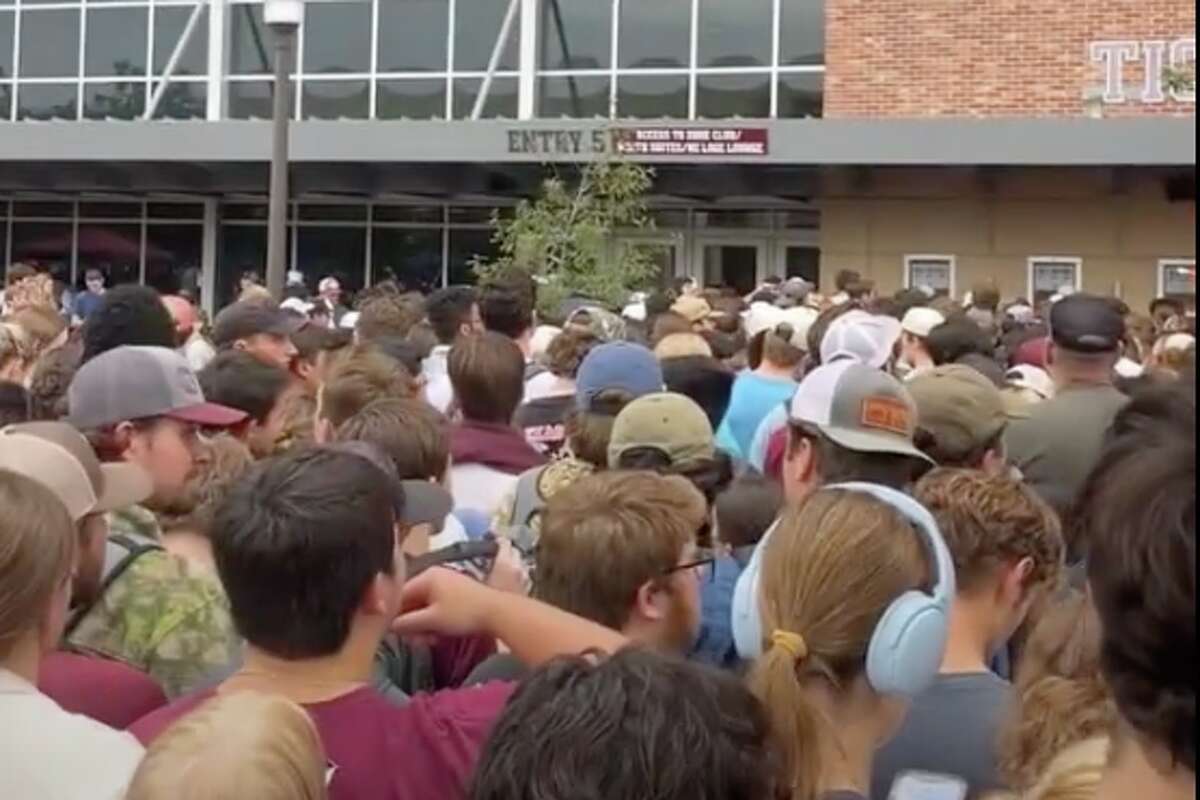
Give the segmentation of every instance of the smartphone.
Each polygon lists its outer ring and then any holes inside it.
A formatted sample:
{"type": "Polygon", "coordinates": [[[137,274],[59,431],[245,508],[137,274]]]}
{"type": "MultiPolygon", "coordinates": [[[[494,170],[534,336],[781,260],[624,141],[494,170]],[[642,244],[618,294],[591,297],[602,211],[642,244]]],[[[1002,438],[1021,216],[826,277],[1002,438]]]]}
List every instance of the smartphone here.
{"type": "Polygon", "coordinates": [[[954,776],[921,772],[907,772],[898,777],[893,784],[888,800],[967,800],[968,784],[960,778],[954,776]]]}
{"type": "Polygon", "coordinates": [[[480,567],[487,566],[483,571],[484,576],[490,571],[491,563],[495,560],[499,547],[496,540],[486,540],[460,543],[420,556],[409,558],[407,564],[407,577],[412,578],[433,567],[467,563],[473,563],[480,567]]]}

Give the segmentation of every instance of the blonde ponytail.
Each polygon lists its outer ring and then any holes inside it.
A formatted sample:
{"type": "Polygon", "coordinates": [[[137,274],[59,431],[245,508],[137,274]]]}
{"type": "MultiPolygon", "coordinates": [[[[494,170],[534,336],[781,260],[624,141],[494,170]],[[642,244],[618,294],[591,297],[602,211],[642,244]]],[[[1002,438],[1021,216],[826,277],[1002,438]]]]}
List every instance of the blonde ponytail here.
{"type": "Polygon", "coordinates": [[[783,648],[776,646],[767,651],[758,661],[750,677],[750,689],[759,697],[766,709],[782,780],[787,790],[779,794],[792,800],[807,800],[816,796],[816,781],[820,773],[820,752],[815,745],[825,733],[822,729],[825,722],[820,713],[810,702],[801,687],[795,657],[783,648]]]}

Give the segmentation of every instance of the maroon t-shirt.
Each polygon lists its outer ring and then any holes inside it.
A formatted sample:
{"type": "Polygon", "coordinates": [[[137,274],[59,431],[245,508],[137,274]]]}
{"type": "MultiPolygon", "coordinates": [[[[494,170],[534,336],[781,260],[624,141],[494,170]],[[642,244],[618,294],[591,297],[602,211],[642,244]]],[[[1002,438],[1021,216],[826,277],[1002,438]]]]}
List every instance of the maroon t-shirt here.
{"type": "MultiPolygon", "coordinates": [[[[391,704],[369,686],[330,701],[305,706],[322,739],[332,773],[329,800],[454,800],[465,797],[467,786],[483,743],[516,686],[510,683],[492,683],[478,688],[447,691],[415,696],[405,707],[391,704]]],[[[136,722],[128,729],[147,746],[166,728],[213,696],[213,690],[186,697],[136,722]]]]}
{"type": "Polygon", "coordinates": [[[39,666],[38,688],[65,710],[82,715],[101,723],[120,730],[146,715],[166,705],[167,699],[162,688],[148,675],[120,662],[62,651],[55,651],[44,658],[39,666]]]}

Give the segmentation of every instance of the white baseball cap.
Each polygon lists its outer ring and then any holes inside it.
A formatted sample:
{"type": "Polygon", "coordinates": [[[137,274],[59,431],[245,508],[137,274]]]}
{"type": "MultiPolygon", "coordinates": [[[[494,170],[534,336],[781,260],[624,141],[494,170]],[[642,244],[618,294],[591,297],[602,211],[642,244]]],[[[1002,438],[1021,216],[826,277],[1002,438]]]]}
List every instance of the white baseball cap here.
{"type": "Polygon", "coordinates": [[[821,364],[829,364],[840,359],[846,359],[878,369],[882,368],[892,355],[895,344],[901,333],[901,321],[889,316],[875,315],[856,309],[841,315],[831,323],[821,343],[821,364]]]}
{"type": "Polygon", "coordinates": [[[1043,399],[1049,399],[1055,396],[1055,386],[1053,380],[1045,370],[1032,365],[1022,364],[1013,367],[1006,372],[1005,381],[1008,385],[1017,388],[1031,390],[1043,399]]]}
{"type": "Polygon", "coordinates": [[[762,332],[773,328],[783,321],[783,310],[769,303],[759,301],[751,304],[748,310],[743,313],[742,317],[747,337],[752,338],[762,332]]]}
{"type": "Polygon", "coordinates": [[[808,351],[808,335],[811,328],[819,316],[819,312],[806,306],[796,306],[782,311],[781,322],[791,326],[793,333],[790,342],[793,346],[806,352],[808,351]]]}
{"type": "Polygon", "coordinates": [[[935,309],[926,307],[915,307],[908,310],[901,322],[902,330],[912,335],[923,339],[928,337],[932,330],[945,322],[945,316],[935,309]]]}

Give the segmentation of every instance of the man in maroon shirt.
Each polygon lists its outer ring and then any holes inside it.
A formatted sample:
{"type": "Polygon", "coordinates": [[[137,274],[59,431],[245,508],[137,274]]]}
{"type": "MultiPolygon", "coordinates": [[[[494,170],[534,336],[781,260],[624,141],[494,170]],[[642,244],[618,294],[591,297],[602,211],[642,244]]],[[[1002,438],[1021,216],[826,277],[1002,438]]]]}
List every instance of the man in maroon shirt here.
{"type": "Polygon", "coordinates": [[[292,453],[268,463],[234,488],[217,513],[212,531],[215,560],[230,601],[235,625],[248,644],[243,668],[214,690],[187,697],[134,723],[131,730],[144,744],[213,695],[247,690],[280,694],[305,707],[318,727],[330,764],[330,797],[334,800],[451,800],[462,797],[480,748],[511,693],[512,685],[498,682],[474,689],[420,695],[401,708],[389,703],[370,686],[373,656],[389,627],[402,635],[486,633],[502,640],[527,663],[540,663],[554,656],[594,648],[613,650],[625,643],[620,635],[520,596],[502,593],[445,570],[430,570],[406,585],[402,544],[403,490],[367,458],[330,447],[292,453]]]}

